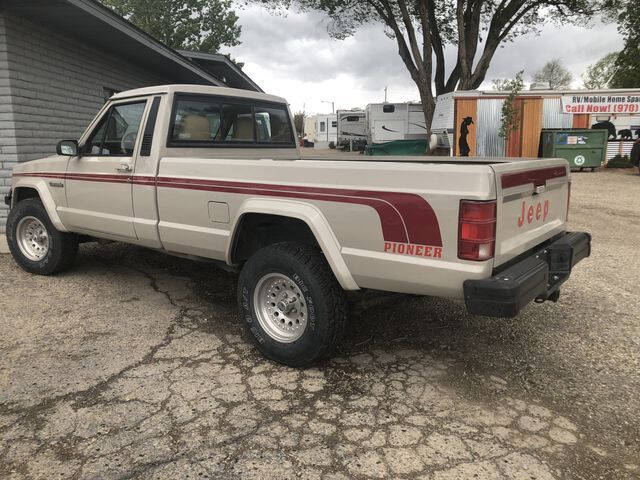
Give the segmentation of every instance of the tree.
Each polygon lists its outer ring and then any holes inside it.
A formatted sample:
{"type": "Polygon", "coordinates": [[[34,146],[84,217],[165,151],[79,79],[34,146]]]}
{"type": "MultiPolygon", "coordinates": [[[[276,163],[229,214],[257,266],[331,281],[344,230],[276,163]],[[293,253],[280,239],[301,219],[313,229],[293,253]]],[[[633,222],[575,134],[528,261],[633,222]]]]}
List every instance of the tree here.
{"type": "Polygon", "coordinates": [[[612,88],[637,88],[640,83],[640,11],[636,0],[605,0],[605,7],[617,22],[619,31],[624,36],[625,40],[623,49],[618,55],[613,70],[613,77],[609,86],[612,88]]]}
{"type": "Polygon", "coordinates": [[[510,135],[518,129],[520,122],[518,110],[515,105],[515,99],[522,90],[524,86],[523,77],[525,72],[520,70],[512,80],[505,80],[501,90],[510,92],[503,104],[501,112],[501,125],[499,131],[499,136],[505,139],[508,139],[510,135]]]}
{"type": "Polygon", "coordinates": [[[298,135],[302,135],[304,132],[304,125],[305,113],[301,111],[294,114],[294,124],[298,135]]]}
{"type": "Polygon", "coordinates": [[[546,63],[539,71],[534,74],[533,78],[534,82],[548,83],[550,89],[555,90],[569,87],[573,79],[573,75],[563,66],[560,59],[555,59],[546,63]]]}
{"type": "Polygon", "coordinates": [[[509,88],[511,80],[507,78],[494,78],[496,79],[492,79],[492,86],[493,90],[502,92],[510,90],[509,89],[509,88]]]}
{"type": "Polygon", "coordinates": [[[104,4],[158,40],[172,48],[211,53],[217,52],[222,45],[233,46],[238,45],[241,28],[237,23],[238,18],[231,8],[231,0],[183,0],[179,1],[167,0],[100,0],[104,4]]]}
{"type": "Polygon", "coordinates": [[[435,95],[458,90],[476,89],[482,84],[496,51],[501,45],[529,32],[537,32],[542,24],[553,19],[562,22],[570,22],[592,15],[595,7],[591,0],[248,0],[276,9],[294,6],[304,10],[313,10],[325,12],[331,20],[329,31],[336,38],[344,38],[352,34],[359,26],[376,22],[384,26],[389,36],[396,40],[398,52],[419,92],[424,111],[427,129],[430,130],[435,104],[435,95]],[[447,69],[445,53],[445,45],[453,45],[457,50],[456,63],[447,69]]]}
{"type": "Polygon", "coordinates": [[[593,64],[587,67],[586,71],[582,76],[585,89],[599,89],[608,88],[609,84],[612,79],[616,69],[616,62],[619,54],[616,51],[608,54],[593,64]]]}

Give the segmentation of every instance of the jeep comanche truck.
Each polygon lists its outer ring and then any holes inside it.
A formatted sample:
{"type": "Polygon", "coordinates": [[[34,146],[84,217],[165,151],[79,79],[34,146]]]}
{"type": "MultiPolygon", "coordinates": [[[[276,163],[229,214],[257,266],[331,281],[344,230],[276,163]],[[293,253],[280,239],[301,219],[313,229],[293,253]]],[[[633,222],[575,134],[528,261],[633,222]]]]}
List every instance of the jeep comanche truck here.
{"type": "Polygon", "coordinates": [[[371,289],[463,299],[472,314],[503,317],[515,316],[530,301],[558,300],[559,289],[576,263],[590,254],[590,235],[566,230],[570,187],[568,163],[562,159],[463,158],[442,157],[301,157],[290,112],[285,99],[261,93],[209,86],[169,85],[119,92],[106,103],[78,141],[65,139],[57,145],[57,155],[19,164],[14,169],[6,236],[15,261],[27,272],[49,275],[71,267],[81,241],[104,239],[126,242],[189,258],[219,261],[239,270],[238,301],[242,319],[262,354],[290,366],[305,366],[329,355],[342,333],[346,316],[344,290],[371,289]]]}

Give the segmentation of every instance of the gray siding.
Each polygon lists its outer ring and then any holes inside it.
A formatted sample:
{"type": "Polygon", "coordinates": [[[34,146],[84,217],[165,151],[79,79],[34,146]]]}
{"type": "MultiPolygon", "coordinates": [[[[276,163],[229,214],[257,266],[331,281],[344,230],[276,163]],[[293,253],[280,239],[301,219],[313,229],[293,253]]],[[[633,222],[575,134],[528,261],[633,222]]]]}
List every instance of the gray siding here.
{"type": "MultiPolygon", "coordinates": [[[[172,83],[171,74],[161,75],[144,70],[111,54],[103,52],[18,17],[0,14],[0,196],[9,191],[12,167],[15,163],[54,154],[57,140],[78,138],[104,102],[103,87],[122,90],[157,84],[172,83]]],[[[0,232],[4,232],[7,210],[4,204],[0,199],[0,232]]]]}

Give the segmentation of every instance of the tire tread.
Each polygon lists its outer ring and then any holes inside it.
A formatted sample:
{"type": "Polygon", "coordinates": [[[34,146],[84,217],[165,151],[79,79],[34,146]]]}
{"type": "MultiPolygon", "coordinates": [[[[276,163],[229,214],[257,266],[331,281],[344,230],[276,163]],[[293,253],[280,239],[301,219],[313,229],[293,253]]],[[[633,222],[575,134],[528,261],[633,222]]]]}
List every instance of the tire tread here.
{"type": "MultiPolygon", "coordinates": [[[[294,367],[305,367],[328,358],[333,354],[337,345],[341,339],[345,329],[347,314],[347,306],[344,292],[337,281],[325,257],[319,249],[310,245],[297,242],[282,242],[267,246],[255,253],[254,256],[268,257],[272,255],[278,257],[287,256],[300,263],[306,267],[320,291],[321,296],[325,303],[328,316],[322,320],[327,323],[324,336],[318,339],[319,348],[313,358],[296,361],[285,361],[287,365],[294,367]]],[[[284,362],[275,356],[265,349],[261,349],[264,355],[273,360],[284,362]]],[[[244,268],[239,281],[239,285],[244,284],[243,272],[246,276],[244,268]]],[[[253,257],[248,260],[249,264],[253,257]]]]}

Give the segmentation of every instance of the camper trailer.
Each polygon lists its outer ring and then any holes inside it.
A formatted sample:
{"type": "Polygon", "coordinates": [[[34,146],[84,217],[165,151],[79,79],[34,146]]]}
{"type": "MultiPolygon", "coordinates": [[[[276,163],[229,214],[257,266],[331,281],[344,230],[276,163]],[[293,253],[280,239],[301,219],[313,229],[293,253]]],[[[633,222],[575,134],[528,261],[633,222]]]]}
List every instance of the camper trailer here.
{"type": "Polygon", "coordinates": [[[304,143],[303,146],[312,146],[316,140],[316,115],[310,116],[304,116],[303,133],[303,139],[304,143]]]}
{"type": "Polygon", "coordinates": [[[417,103],[380,103],[367,105],[366,110],[367,132],[367,142],[370,144],[377,144],[397,140],[410,140],[427,139],[427,132],[422,105],[417,103]]]}
{"type": "Polygon", "coordinates": [[[316,118],[316,126],[314,147],[323,149],[330,148],[335,148],[337,141],[337,118],[336,114],[319,114],[315,116],[316,118]]]}
{"type": "Polygon", "coordinates": [[[337,126],[338,130],[337,137],[337,144],[338,148],[347,148],[351,150],[363,150],[367,140],[366,129],[366,112],[363,110],[356,109],[352,110],[337,110],[337,126]]]}
{"type": "Polygon", "coordinates": [[[520,119],[521,126],[506,139],[499,136],[502,106],[509,93],[493,91],[459,91],[438,96],[431,130],[438,138],[438,147],[445,149],[453,156],[462,155],[461,146],[471,156],[537,157],[539,153],[541,129],[590,129],[597,125],[610,131],[606,155],[607,160],[616,155],[628,155],[633,145],[635,136],[640,135],[640,110],[640,89],[610,90],[532,90],[519,92],[514,101],[514,105],[520,119]]]}

